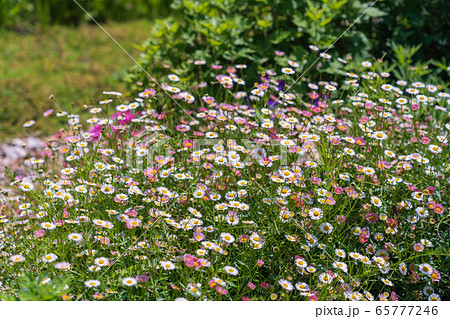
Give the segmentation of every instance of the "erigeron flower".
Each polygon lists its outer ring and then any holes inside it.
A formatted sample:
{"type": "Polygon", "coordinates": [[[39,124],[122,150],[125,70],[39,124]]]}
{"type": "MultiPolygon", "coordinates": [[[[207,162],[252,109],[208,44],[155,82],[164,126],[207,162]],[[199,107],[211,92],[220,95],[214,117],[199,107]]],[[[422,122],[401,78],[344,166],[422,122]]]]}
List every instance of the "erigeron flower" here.
{"type": "Polygon", "coordinates": [[[432,266],[426,263],[424,263],[419,265],[419,270],[423,273],[421,274],[430,275],[433,271],[432,266]]]}
{"type": "Polygon", "coordinates": [[[48,262],[52,262],[58,259],[58,256],[52,253],[51,253],[44,255],[41,259],[42,261],[47,263],[48,262]]]}
{"type": "Polygon", "coordinates": [[[25,259],[25,257],[21,255],[17,254],[19,255],[13,255],[9,258],[10,260],[11,261],[15,263],[24,261],[25,259]]]}
{"type": "Polygon", "coordinates": [[[296,72],[292,69],[287,67],[288,68],[282,68],[282,73],[290,75],[294,74],[296,72]]]}
{"type": "Polygon", "coordinates": [[[441,299],[439,295],[435,293],[431,294],[428,298],[428,301],[441,301],[441,299]]]}
{"type": "Polygon", "coordinates": [[[67,271],[71,268],[71,264],[67,262],[59,262],[55,264],[54,267],[59,270],[67,271]]]}
{"type": "Polygon", "coordinates": [[[174,264],[170,261],[160,261],[159,263],[162,268],[166,270],[171,270],[175,269],[175,264],[174,264]]]}
{"type": "Polygon", "coordinates": [[[96,272],[101,270],[101,267],[96,265],[91,265],[93,266],[88,267],[88,271],[91,272],[96,272]]]}
{"type": "Polygon", "coordinates": [[[84,282],[85,286],[88,288],[97,287],[101,285],[100,281],[96,280],[88,280],[84,282]]]}
{"type": "Polygon", "coordinates": [[[235,237],[233,236],[229,233],[221,233],[220,237],[222,241],[223,241],[229,244],[233,243],[235,241],[235,237]]]}
{"type": "Polygon", "coordinates": [[[200,297],[202,294],[199,288],[201,287],[201,285],[200,283],[196,284],[192,283],[189,283],[187,286],[187,292],[196,297],[200,297]]]}
{"type": "Polygon", "coordinates": [[[382,202],[379,197],[375,196],[372,196],[371,198],[371,202],[374,206],[379,207],[381,207],[382,203],[382,202]]]}
{"type": "Polygon", "coordinates": [[[340,249],[336,249],[335,252],[336,255],[341,258],[345,258],[346,256],[346,254],[344,250],[340,249]]]}
{"type": "Polygon", "coordinates": [[[169,74],[168,76],[169,80],[174,81],[172,82],[177,82],[179,81],[179,77],[177,75],[173,74],[169,74]]]}
{"type": "MultiPolygon", "coordinates": [[[[305,82],[310,93],[304,98],[296,93],[286,91],[291,84],[284,75],[268,70],[257,84],[248,89],[252,94],[229,89],[234,85],[246,83],[244,65],[236,65],[217,77],[213,87],[208,83],[184,84],[178,88],[163,84],[164,90],[177,100],[190,103],[198,96],[202,99],[185,114],[158,107],[171,99],[165,94],[153,100],[157,89],[148,89],[137,98],[114,102],[108,109],[122,113],[111,118],[98,107],[87,108],[87,112],[106,117],[90,119],[89,134],[77,126],[75,136],[55,138],[49,144],[42,159],[58,154],[63,162],[61,176],[29,179],[19,177],[12,183],[21,189],[20,211],[11,215],[0,202],[0,251],[12,252],[26,258],[10,269],[29,268],[20,236],[30,239],[41,253],[35,258],[42,266],[69,271],[71,262],[76,273],[83,274],[86,287],[100,287],[100,282],[88,279],[114,262],[109,256],[120,257],[119,246],[129,240],[131,246],[123,255],[129,269],[120,278],[147,272],[148,277],[158,273],[169,278],[168,299],[178,296],[212,298],[225,292],[216,289],[227,285],[212,272],[206,280],[184,281],[176,276],[187,267],[176,267],[180,255],[192,253],[195,261],[190,272],[203,274],[206,267],[224,273],[238,285],[244,279],[231,262],[239,266],[255,250],[269,248],[277,262],[286,263],[286,274],[266,263],[265,267],[284,289],[292,292],[295,276],[309,277],[294,285],[300,297],[321,298],[325,289],[333,288],[330,294],[351,300],[396,299],[382,284],[400,286],[405,283],[423,299],[438,300],[446,281],[441,279],[439,255],[429,260],[423,254],[432,255],[441,243],[442,222],[446,215],[445,186],[450,180],[446,155],[450,125],[446,119],[450,98],[443,85],[431,85],[392,80],[387,72],[377,73],[364,69],[361,74],[345,69],[343,81],[305,82]],[[306,158],[307,142],[319,142],[327,144],[326,155],[333,165],[325,167],[317,160],[306,158]],[[151,165],[146,169],[130,168],[122,152],[130,146],[139,164],[151,165]],[[171,134],[170,148],[155,148],[155,142],[171,134]],[[196,150],[193,141],[197,138],[209,139],[211,144],[196,150]],[[274,143],[290,148],[286,160],[281,156],[274,143]],[[245,137],[258,146],[228,141],[236,137],[245,137]],[[366,276],[359,282],[353,280],[359,269],[366,268],[366,276]],[[151,265],[150,250],[160,256],[155,267],[151,265]],[[209,96],[216,88],[225,92],[223,85],[231,94],[209,96]],[[434,236],[430,242],[423,231],[425,223],[434,236]],[[203,296],[201,283],[215,288],[203,296]],[[74,253],[65,254],[58,245],[67,245],[74,253]],[[399,248],[406,250],[398,261],[394,252],[399,248]],[[172,132],[161,124],[167,120],[176,130],[172,132]],[[155,155],[152,163],[146,163],[148,154],[155,155]],[[344,84],[359,89],[340,90],[344,84]],[[400,238],[411,243],[399,247],[400,238]],[[68,262],[60,264],[56,253],[68,262]],[[355,201],[343,209],[341,203],[355,201]],[[134,144],[121,137],[130,136],[134,144]],[[263,188],[254,187],[256,180],[263,188]],[[334,94],[343,100],[333,99],[334,94]]],[[[286,72],[295,75],[298,63],[285,56],[286,72]]],[[[113,299],[128,289],[119,283],[117,293],[101,291],[113,299]]],[[[262,290],[254,288],[245,296],[257,300],[262,290]]],[[[72,124],[80,121],[77,115],[61,112],[72,124]]],[[[24,163],[31,168],[42,161],[29,157],[24,163]]],[[[326,67],[331,56],[323,52],[321,63],[326,67]]],[[[170,73],[168,82],[180,80],[178,76],[170,73]]],[[[259,280],[251,271],[246,280],[259,280]]],[[[216,72],[222,66],[213,66],[207,73],[216,72]]],[[[374,62],[364,61],[362,67],[371,67],[374,62]]],[[[273,298],[284,299],[287,291],[273,298]]],[[[201,66],[205,61],[188,61],[201,66]]],[[[234,298],[234,287],[227,294],[234,298]]],[[[405,297],[404,291],[399,289],[399,297],[405,297]]]]}
{"type": "Polygon", "coordinates": [[[105,194],[113,194],[115,190],[114,186],[113,186],[110,184],[104,184],[103,186],[102,184],[101,191],[105,194]]]}
{"type": "Polygon", "coordinates": [[[100,267],[104,267],[109,265],[109,260],[105,257],[99,257],[94,260],[94,264],[100,267]]]}
{"type": "Polygon", "coordinates": [[[84,239],[83,238],[82,234],[78,233],[71,233],[68,235],[68,239],[73,241],[76,242],[80,242],[84,239]]]}
{"type": "Polygon", "coordinates": [[[307,283],[303,282],[299,282],[295,284],[295,288],[300,291],[303,291],[304,292],[309,290],[309,285],[307,283]]]}
{"type": "Polygon", "coordinates": [[[372,137],[378,140],[384,140],[388,138],[386,137],[388,137],[386,133],[381,131],[375,131],[374,133],[373,131],[372,137]]]}
{"type": "Polygon", "coordinates": [[[330,234],[333,230],[333,226],[329,223],[322,223],[319,228],[320,228],[321,231],[326,234],[330,234]]]}
{"type": "Polygon", "coordinates": [[[321,55],[319,56],[325,59],[329,59],[327,60],[331,59],[332,56],[331,55],[324,52],[319,54],[319,55],[321,55]]]}
{"type": "Polygon", "coordinates": [[[23,124],[23,127],[27,127],[25,128],[30,127],[32,126],[37,122],[33,120],[30,120],[23,124]]]}
{"type": "Polygon", "coordinates": [[[319,220],[323,217],[323,213],[321,209],[319,208],[312,208],[309,212],[309,216],[314,220],[319,220]]]}
{"type": "Polygon", "coordinates": [[[44,229],[48,230],[52,230],[56,228],[56,225],[53,223],[48,222],[44,222],[39,225],[44,229]]]}
{"type": "Polygon", "coordinates": [[[292,291],[294,287],[292,283],[290,281],[283,279],[279,279],[278,283],[280,284],[282,288],[288,291],[292,291]]]}
{"type": "Polygon", "coordinates": [[[344,148],[344,152],[349,155],[352,156],[353,156],[357,153],[352,149],[348,148],[344,148]]]}
{"type": "Polygon", "coordinates": [[[133,286],[137,284],[137,280],[135,278],[129,277],[127,277],[122,280],[122,284],[129,287],[133,286]]]}
{"type": "Polygon", "coordinates": [[[393,282],[387,279],[383,278],[381,278],[381,280],[385,285],[389,286],[393,286],[393,282]]]}
{"type": "Polygon", "coordinates": [[[290,60],[288,60],[288,64],[292,67],[297,68],[295,67],[299,67],[299,64],[297,62],[290,60]]]}
{"type": "Polygon", "coordinates": [[[442,152],[442,148],[436,145],[432,145],[432,144],[428,146],[428,148],[430,151],[431,152],[434,154],[438,154],[442,152]]]}
{"type": "Polygon", "coordinates": [[[337,268],[347,273],[348,269],[347,264],[343,262],[340,262],[337,261],[333,262],[332,266],[335,268],[337,268]]]}
{"type": "Polygon", "coordinates": [[[239,272],[236,267],[230,266],[225,266],[224,269],[224,271],[231,275],[236,276],[240,273],[239,272]]]}
{"type": "Polygon", "coordinates": [[[295,265],[300,268],[306,268],[308,266],[307,262],[303,259],[301,258],[297,258],[295,261],[295,265]]]}
{"type": "Polygon", "coordinates": [[[337,88],[335,86],[331,85],[326,85],[323,87],[329,91],[333,92],[336,91],[337,88]]]}
{"type": "Polygon", "coordinates": [[[31,181],[27,180],[22,181],[19,185],[19,187],[21,190],[26,192],[34,190],[34,186],[32,182],[31,184],[31,181]]]}
{"type": "Polygon", "coordinates": [[[319,279],[322,283],[326,284],[330,284],[333,280],[333,277],[331,276],[327,273],[322,273],[319,275],[319,279]]]}

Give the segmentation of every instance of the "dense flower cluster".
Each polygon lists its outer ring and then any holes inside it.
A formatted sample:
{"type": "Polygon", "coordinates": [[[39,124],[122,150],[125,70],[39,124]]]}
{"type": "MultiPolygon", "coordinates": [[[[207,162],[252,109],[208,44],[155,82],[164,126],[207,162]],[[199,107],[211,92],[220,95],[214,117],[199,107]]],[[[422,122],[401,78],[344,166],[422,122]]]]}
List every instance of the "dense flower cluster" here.
{"type": "MultiPolygon", "coordinates": [[[[147,89],[131,100],[116,92],[104,92],[109,96],[90,109],[89,128],[84,130],[80,115],[58,112],[56,116],[67,117],[71,129],[57,134],[40,158],[29,158],[26,163],[36,171],[34,179],[18,176],[13,183],[23,196],[13,215],[4,204],[0,233],[3,291],[14,291],[14,279],[22,269],[46,273],[51,277],[72,273],[71,292],[62,299],[236,300],[440,300],[448,286],[448,272],[443,261],[450,247],[448,242],[450,166],[448,137],[450,126],[447,119],[449,95],[436,85],[392,79],[389,73],[375,70],[383,65],[366,61],[362,65],[368,71],[357,74],[346,69],[346,61],[338,57],[347,78],[340,82],[297,83],[308,88],[308,94],[300,94],[289,86],[301,72],[298,62],[287,59],[278,70],[265,70],[259,83],[249,87],[245,80],[245,64],[232,67],[210,66],[216,72],[215,83],[204,83],[191,87],[174,74],[168,74],[169,83],[147,89]],[[54,171],[57,161],[61,167],[54,171]]],[[[191,61],[197,66],[206,67],[206,61],[191,61]]],[[[334,59],[330,54],[320,53],[323,60],[334,59]]]]}

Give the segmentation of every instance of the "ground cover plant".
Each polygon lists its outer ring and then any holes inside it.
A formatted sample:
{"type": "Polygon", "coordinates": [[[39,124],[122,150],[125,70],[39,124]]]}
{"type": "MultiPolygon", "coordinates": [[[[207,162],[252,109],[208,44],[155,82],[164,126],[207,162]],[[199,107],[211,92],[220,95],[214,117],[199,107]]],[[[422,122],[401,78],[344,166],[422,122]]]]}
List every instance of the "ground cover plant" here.
{"type": "MultiPolygon", "coordinates": [[[[363,61],[357,65],[310,46],[311,53],[295,60],[280,50],[272,69],[260,68],[257,74],[248,74],[248,65],[218,65],[211,61],[193,59],[185,62],[191,65],[197,81],[184,81],[168,67],[165,81],[147,86],[134,97],[108,91],[102,100],[85,110],[91,115],[86,121],[80,121],[80,115],[62,110],[49,111],[45,114],[66,119],[68,126],[56,134],[41,156],[27,159],[29,176],[11,176],[11,184],[21,196],[18,202],[3,202],[0,220],[2,299],[38,298],[42,295],[65,300],[430,300],[449,299],[449,189],[450,181],[448,100],[445,84],[394,78],[386,69],[390,67],[380,60],[363,61]],[[324,65],[338,63],[345,78],[296,82],[303,69],[299,65],[310,54],[324,65]],[[40,278],[28,297],[18,292],[31,278],[40,278]],[[202,74],[214,72],[212,79],[202,82],[202,74]],[[257,83],[247,82],[247,77],[259,79],[257,83]]],[[[30,120],[23,125],[32,128],[35,122],[30,120]]]]}

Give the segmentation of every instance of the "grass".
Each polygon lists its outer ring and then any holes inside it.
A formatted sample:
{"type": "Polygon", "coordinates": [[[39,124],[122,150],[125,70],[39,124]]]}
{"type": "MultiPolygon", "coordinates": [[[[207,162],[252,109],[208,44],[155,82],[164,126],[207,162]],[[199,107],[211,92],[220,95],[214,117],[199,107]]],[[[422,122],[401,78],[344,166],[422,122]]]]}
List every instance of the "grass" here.
{"type": "MultiPolygon", "coordinates": [[[[124,90],[124,85],[119,81],[121,72],[133,62],[98,26],[85,24],[78,27],[53,26],[41,32],[23,35],[13,32],[2,32],[0,39],[0,85],[2,93],[0,95],[0,141],[25,134],[30,131],[22,129],[23,122],[34,119],[37,123],[33,128],[34,135],[46,136],[55,132],[55,126],[60,124],[56,118],[42,120],[42,113],[48,109],[76,111],[86,104],[91,104],[93,99],[98,97],[102,90],[124,90]],[[54,96],[53,100],[48,99],[50,95],[54,96]]],[[[124,23],[108,23],[103,26],[132,56],[137,56],[137,50],[133,48],[133,43],[139,43],[146,39],[151,25],[149,21],[138,20],[124,23]]]]}

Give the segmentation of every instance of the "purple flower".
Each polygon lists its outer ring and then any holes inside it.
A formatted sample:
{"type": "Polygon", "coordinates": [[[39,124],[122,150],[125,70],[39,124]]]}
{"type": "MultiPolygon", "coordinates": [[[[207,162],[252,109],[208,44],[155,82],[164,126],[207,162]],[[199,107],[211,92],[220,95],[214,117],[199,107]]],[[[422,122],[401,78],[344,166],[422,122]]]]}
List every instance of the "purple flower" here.
{"type": "Polygon", "coordinates": [[[145,275],[138,275],[137,277],[136,275],[136,280],[141,283],[147,282],[149,280],[149,276],[145,275]]]}
{"type": "Polygon", "coordinates": [[[395,292],[393,290],[391,293],[391,297],[392,301],[398,301],[399,299],[395,292]]]}
{"type": "Polygon", "coordinates": [[[283,91],[285,86],[285,81],[279,80],[277,80],[278,88],[279,91],[283,91]]]}
{"type": "Polygon", "coordinates": [[[203,233],[199,232],[194,232],[193,235],[195,240],[200,242],[201,240],[202,242],[205,237],[203,233]]]}
{"type": "Polygon", "coordinates": [[[45,235],[45,231],[44,229],[40,229],[36,231],[35,230],[34,234],[36,238],[39,238],[44,236],[45,235]]]}
{"type": "Polygon", "coordinates": [[[335,220],[339,223],[337,224],[341,224],[345,222],[346,221],[346,217],[343,215],[337,215],[335,218],[335,220]]]}

